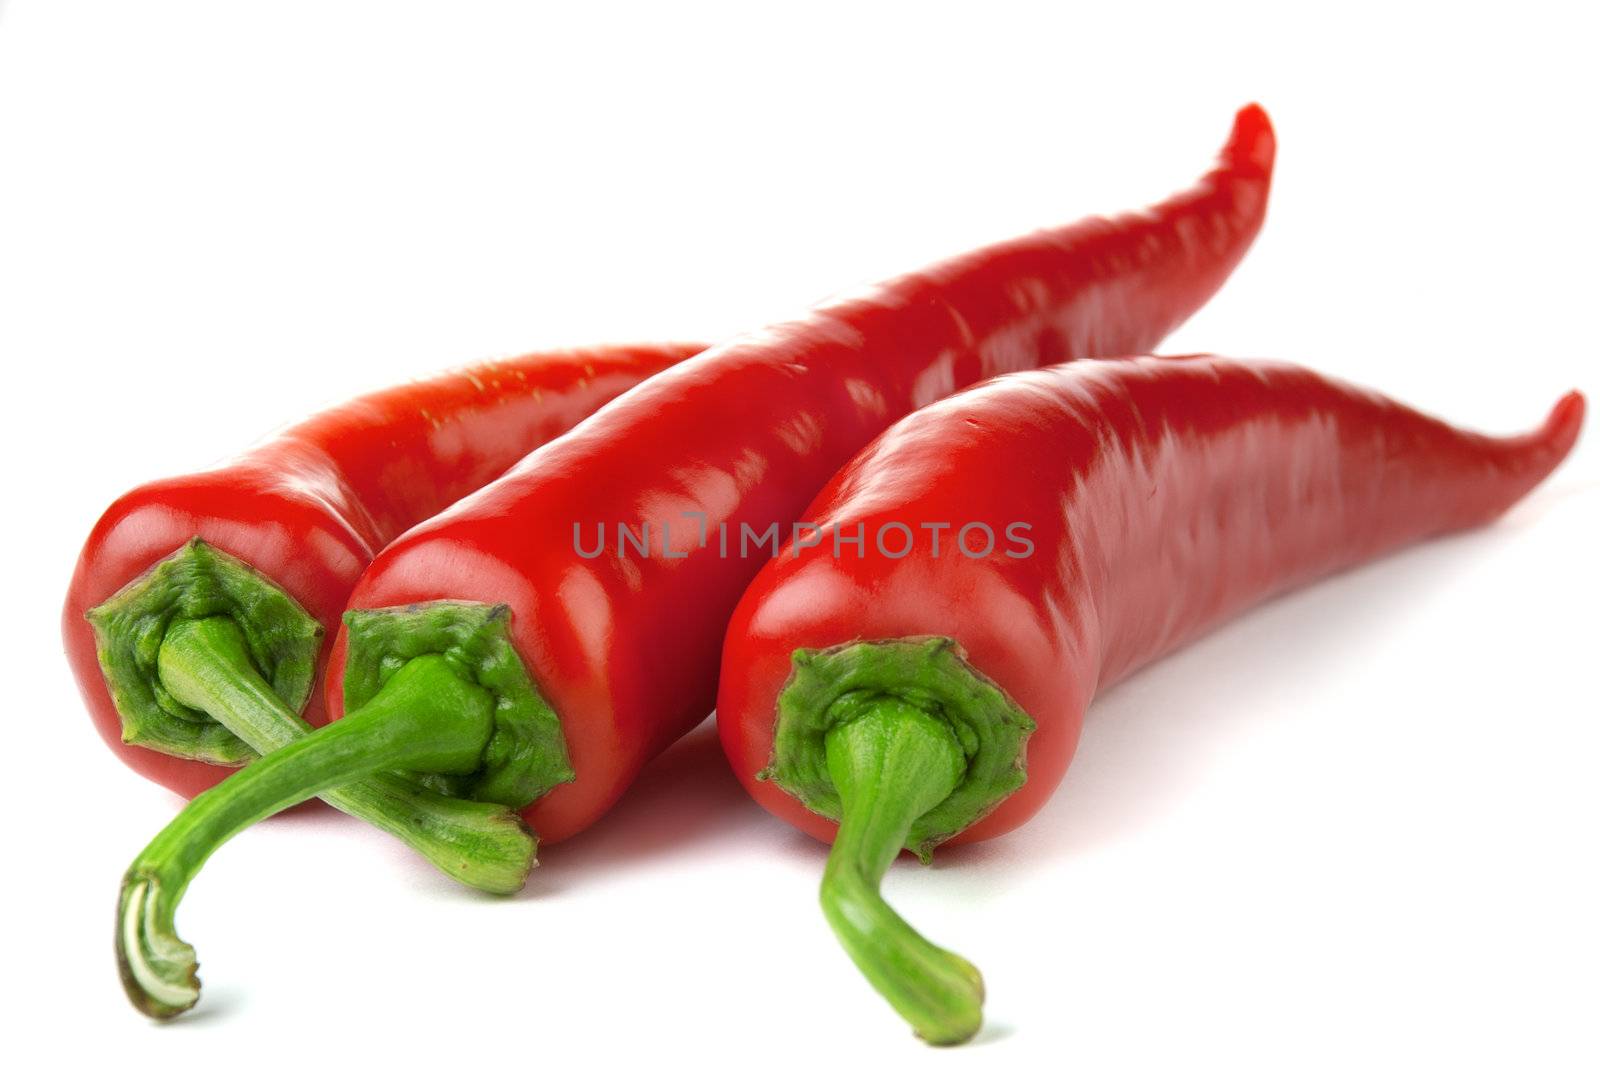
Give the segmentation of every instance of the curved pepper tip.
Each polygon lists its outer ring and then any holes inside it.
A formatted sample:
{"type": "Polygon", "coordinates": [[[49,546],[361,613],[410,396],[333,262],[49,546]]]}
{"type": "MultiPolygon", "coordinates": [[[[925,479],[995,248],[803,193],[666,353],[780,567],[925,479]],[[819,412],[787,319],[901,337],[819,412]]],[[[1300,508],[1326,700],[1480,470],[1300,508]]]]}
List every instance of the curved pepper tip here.
{"type": "Polygon", "coordinates": [[[1586,414],[1586,397],[1581,391],[1574,389],[1563,395],[1553,407],[1545,423],[1543,432],[1564,454],[1576,440],[1586,414]]]}
{"type": "Polygon", "coordinates": [[[1241,108],[1236,114],[1233,127],[1225,151],[1225,157],[1237,164],[1247,165],[1269,174],[1275,164],[1276,138],[1274,128],[1266,110],[1258,103],[1252,102],[1241,108]]]}

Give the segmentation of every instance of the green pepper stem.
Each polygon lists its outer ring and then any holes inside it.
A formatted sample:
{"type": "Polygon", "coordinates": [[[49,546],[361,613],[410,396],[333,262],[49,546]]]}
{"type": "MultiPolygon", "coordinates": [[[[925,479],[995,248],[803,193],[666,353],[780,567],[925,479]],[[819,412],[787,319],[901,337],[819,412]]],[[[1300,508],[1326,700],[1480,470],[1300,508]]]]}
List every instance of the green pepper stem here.
{"type": "Polygon", "coordinates": [[[925,940],[883,900],[879,884],[902,849],[915,821],[950,795],[960,782],[967,766],[963,751],[949,726],[934,716],[887,695],[871,701],[860,715],[827,731],[825,742],[827,768],[842,803],[842,817],[820,889],[823,911],[842,944],[864,975],[924,1040],[934,1044],[956,1044],[970,1039],[981,1026],[984,990],[981,975],[970,962],[925,940]]]}
{"type": "MultiPolygon", "coordinates": [[[[141,852],[124,877],[116,934],[119,965],[129,996],[142,1011],[160,1019],[178,1015],[199,999],[193,949],[175,935],[175,909],[190,881],[215,849],[249,824],[336,787],[339,805],[373,812],[369,820],[420,848],[438,866],[472,885],[506,893],[519,888],[533,859],[534,841],[515,814],[502,806],[445,798],[391,773],[373,778],[382,771],[457,774],[475,770],[494,728],[494,700],[487,691],[461,678],[443,656],[429,655],[407,661],[365,706],[321,730],[304,732],[196,798],[141,852]]],[[[233,645],[227,618],[181,624],[169,632],[160,654],[162,683],[179,701],[199,708],[236,709],[271,694],[236,671],[244,649],[233,645]]]]}
{"type": "MultiPolygon", "coordinates": [[[[324,801],[401,839],[453,879],[483,891],[502,894],[520,889],[533,862],[527,832],[499,807],[444,796],[418,786],[412,779],[384,772],[369,779],[322,792],[324,801]]],[[[231,617],[214,617],[178,623],[169,629],[157,659],[163,685],[179,700],[201,709],[260,754],[275,752],[313,734],[312,727],[293,713],[253,666],[242,630],[231,617]]]]}
{"type": "Polygon", "coordinates": [[[312,732],[311,727],[288,706],[254,666],[242,628],[230,616],[214,616],[174,623],[169,627],[157,655],[158,678],[171,696],[196,707],[245,742],[257,755],[275,751],[312,732]]]}

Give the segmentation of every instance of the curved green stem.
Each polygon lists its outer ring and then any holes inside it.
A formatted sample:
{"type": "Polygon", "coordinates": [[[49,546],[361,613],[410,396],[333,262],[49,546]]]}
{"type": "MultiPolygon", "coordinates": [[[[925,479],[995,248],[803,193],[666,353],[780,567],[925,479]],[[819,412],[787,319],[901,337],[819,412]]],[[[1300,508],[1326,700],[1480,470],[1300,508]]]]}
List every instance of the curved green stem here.
{"type": "Polygon", "coordinates": [[[823,911],[857,966],[926,1041],[951,1045],[968,1039],[981,1027],[982,978],[969,962],[926,941],[884,902],[879,882],[901,849],[911,850],[927,862],[934,847],[980,820],[1026,781],[1026,743],[1036,724],[998,685],[974,667],[950,637],[925,636],[855,641],[820,650],[799,648],[792,653],[793,673],[778,698],[771,762],[757,777],[777,785],[813,811],[840,823],[821,889],[823,911]]]}
{"type": "MultiPolygon", "coordinates": [[[[119,966],[131,1000],[146,1013],[163,1019],[181,1013],[198,999],[194,951],[175,935],[175,909],[190,881],[213,851],[236,833],[259,820],[320,793],[345,785],[345,803],[384,809],[380,826],[426,840],[429,858],[476,884],[509,892],[519,887],[533,856],[534,841],[513,813],[499,805],[448,799],[389,775],[366,785],[353,784],[383,771],[407,770],[427,774],[461,775],[478,769],[495,728],[495,700],[488,691],[462,678],[443,655],[427,655],[408,660],[363,707],[323,729],[308,733],[270,753],[192,801],[137,857],[124,878],[116,935],[119,966]]],[[[238,672],[227,620],[178,625],[168,635],[161,653],[161,681],[181,702],[193,705],[237,705],[262,698],[238,672]]]]}
{"type": "MultiPolygon", "coordinates": [[[[455,880],[487,892],[503,894],[520,890],[533,861],[528,832],[501,807],[440,795],[397,773],[380,773],[367,780],[321,792],[324,801],[399,838],[455,880]]],[[[168,631],[158,657],[160,679],[167,691],[184,703],[203,710],[260,754],[272,753],[316,732],[289,709],[254,668],[241,631],[231,618],[219,617],[176,624],[168,631]]]]}
{"type": "Polygon", "coordinates": [[[915,821],[948,797],[961,782],[967,765],[962,748],[948,724],[916,707],[885,695],[866,703],[859,714],[825,733],[826,765],[842,806],[842,818],[821,886],[821,903],[828,921],[859,969],[922,1038],[934,1044],[956,1044],[970,1039],[981,1026],[984,991],[981,975],[970,962],[927,941],[900,917],[880,896],[881,879],[907,842],[915,821]]]}

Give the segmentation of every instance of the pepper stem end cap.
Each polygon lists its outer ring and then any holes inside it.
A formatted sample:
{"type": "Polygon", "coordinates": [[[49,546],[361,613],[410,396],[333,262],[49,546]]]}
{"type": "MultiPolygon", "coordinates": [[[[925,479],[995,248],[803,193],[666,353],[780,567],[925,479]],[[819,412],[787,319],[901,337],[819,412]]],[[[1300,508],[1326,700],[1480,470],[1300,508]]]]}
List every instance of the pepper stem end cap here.
{"type": "Polygon", "coordinates": [[[129,872],[123,883],[119,904],[115,943],[121,981],[132,1004],[147,1016],[164,1021],[182,1014],[198,1001],[201,987],[197,972],[198,965],[194,948],[177,936],[172,920],[169,901],[163,896],[159,878],[149,873],[129,872]]]}
{"type": "Polygon", "coordinates": [[[967,763],[958,783],[914,821],[904,846],[927,863],[934,848],[987,815],[1026,782],[1027,743],[1036,724],[997,684],[969,662],[961,646],[948,637],[934,636],[852,642],[821,650],[799,649],[793,653],[793,671],[778,698],[772,759],[757,778],[772,781],[812,811],[837,821],[842,813],[841,797],[827,761],[825,741],[832,730],[857,718],[886,698],[926,711],[948,727],[967,763]]]}
{"type": "Polygon", "coordinates": [[[422,779],[425,785],[445,795],[496,803],[519,810],[575,777],[559,715],[545,699],[513,643],[509,606],[446,600],[402,606],[347,611],[344,617],[348,637],[343,685],[344,706],[351,712],[374,700],[411,660],[433,656],[442,657],[464,680],[487,691],[493,698],[493,731],[475,772],[460,776],[434,776],[422,779]]]}
{"type": "Polygon", "coordinates": [[[182,758],[229,766],[245,764],[256,756],[252,746],[205,711],[191,706],[167,691],[157,666],[168,634],[188,622],[226,618],[239,627],[249,677],[257,674],[289,711],[299,712],[312,692],[323,627],[282,588],[244,562],[195,538],[165,557],[105,601],[87,612],[104,680],[122,723],[122,742],[182,758]]]}

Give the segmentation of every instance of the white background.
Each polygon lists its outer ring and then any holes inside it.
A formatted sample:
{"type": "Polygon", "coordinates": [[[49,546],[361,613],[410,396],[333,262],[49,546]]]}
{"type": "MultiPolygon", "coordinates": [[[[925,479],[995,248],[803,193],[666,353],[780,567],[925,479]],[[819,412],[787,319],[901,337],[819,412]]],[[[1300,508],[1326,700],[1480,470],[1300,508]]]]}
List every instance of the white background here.
{"type": "Polygon", "coordinates": [[[123,1002],[109,948],[119,872],[178,804],[115,762],[91,731],[61,658],[55,620],[74,554],[100,510],[132,484],[205,465],[300,412],[440,366],[557,343],[725,335],[792,312],[830,292],[1029,228],[1155,199],[1202,171],[1242,102],[1265,102],[1281,134],[1276,198],[1263,237],[1227,289],[1166,346],[1301,360],[1489,431],[1527,427],[1569,386],[1600,394],[1593,326],[1599,281],[1593,30],[1541,4],[1418,11],[1386,5],[1058,5],[564,5],[84,2],[21,0],[0,13],[0,346],[5,404],[5,935],[0,957],[5,1048],[143,1066],[295,1067],[350,1060],[541,1066],[1003,1065],[1009,1067],[1596,1066],[1600,963],[1596,669],[1600,450],[1594,434],[1534,497],[1493,528],[1426,547],[1271,605],[1121,686],[1096,704],[1078,760],[1048,810],[1015,836],[892,872],[888,894],[915,923],[986,970],[989,1026],[966,1050],[926,1051],[855,974],[814,907],[823,851],[746,802],[704,729],[660,761],[612,816],[579,841],[549,850],[524,895],[493,903],[453,887],[377,834],[331,813],[275,821],[228,844],[193,888],[179,920],[203,959],[204,1003],[173,1027],[148,1025],[123,1002]]]}

